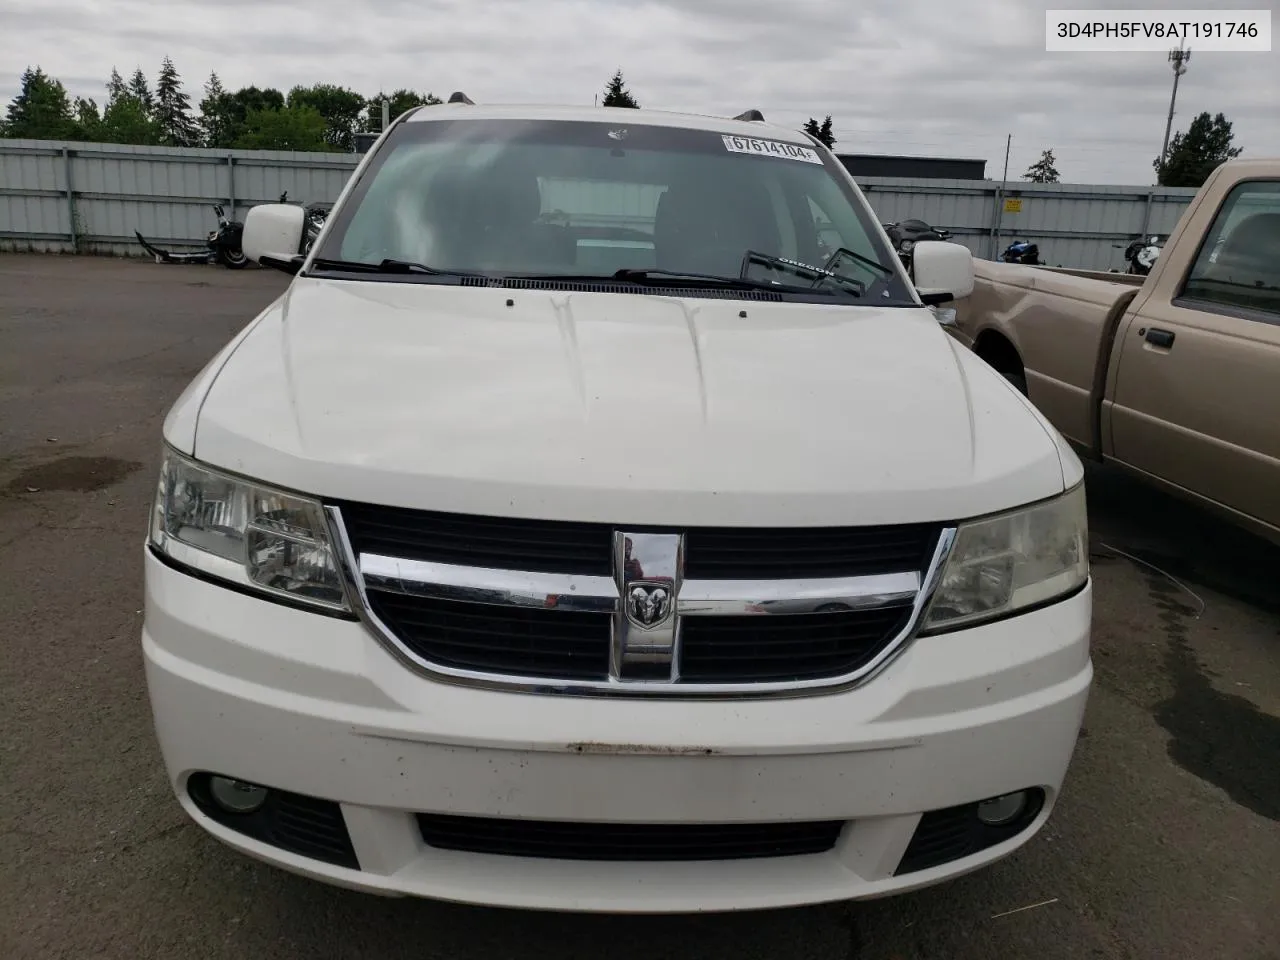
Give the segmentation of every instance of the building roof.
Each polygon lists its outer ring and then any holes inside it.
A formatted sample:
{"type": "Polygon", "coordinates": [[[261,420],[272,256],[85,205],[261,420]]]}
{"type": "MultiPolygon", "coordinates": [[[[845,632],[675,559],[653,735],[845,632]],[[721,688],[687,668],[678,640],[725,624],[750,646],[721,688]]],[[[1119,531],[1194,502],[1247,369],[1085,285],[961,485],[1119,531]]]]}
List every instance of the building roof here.
{"type": "Polygon", "coordinates": [[[978,163],[986,164],[984,159],[968,158],[917,156],[855,153],[841,152],[837,154],[837,158],[852,158],[872,160],[930,162],[978,163]]]}

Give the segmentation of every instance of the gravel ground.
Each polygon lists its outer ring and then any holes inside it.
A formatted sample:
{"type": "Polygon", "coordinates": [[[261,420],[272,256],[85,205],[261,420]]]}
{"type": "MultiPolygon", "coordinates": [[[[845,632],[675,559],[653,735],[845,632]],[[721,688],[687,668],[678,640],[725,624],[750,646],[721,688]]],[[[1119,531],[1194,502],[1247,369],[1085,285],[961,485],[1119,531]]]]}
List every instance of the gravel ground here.
{"type": "Polygon", "coordinates": [[[0,720],[0,953],[9,958],[93,957],[422,958],[764,958],[974,958],[1280,958],[1280,551],[1104,469],[1090,470],[1095,587],[1095,689],[1065,794],[1047,829],[1023,850],[990,869],[941,887],[884,901],[752,914],[655,918],[547,915],[373,898],[296,878],[231,853],[185,820],[164,779],[146,698],[139,645],[142,539],[165,411],[187,382],[231,335],[282,290],[288,278],[271,272],[75,258],[0,256],[0,720]]]}

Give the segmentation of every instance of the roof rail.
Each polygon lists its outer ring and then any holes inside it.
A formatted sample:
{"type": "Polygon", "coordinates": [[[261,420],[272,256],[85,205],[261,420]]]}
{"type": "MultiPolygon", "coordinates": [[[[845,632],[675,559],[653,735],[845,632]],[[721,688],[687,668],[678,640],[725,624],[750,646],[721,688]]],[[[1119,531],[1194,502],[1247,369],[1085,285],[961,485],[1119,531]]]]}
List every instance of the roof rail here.
{"type": "Polygon", "coordinates": [[[750,109],[734,117],[733,120],[752,122],[766,122],[763,114],[757,109],[750,109]]]}
{"type": "Polygon", "coordinates": [[[464,93],[460,91],[456,91],[448,98],[448,103],[461,103],[469,105],[474,105],[474,102],[464,93]]]}

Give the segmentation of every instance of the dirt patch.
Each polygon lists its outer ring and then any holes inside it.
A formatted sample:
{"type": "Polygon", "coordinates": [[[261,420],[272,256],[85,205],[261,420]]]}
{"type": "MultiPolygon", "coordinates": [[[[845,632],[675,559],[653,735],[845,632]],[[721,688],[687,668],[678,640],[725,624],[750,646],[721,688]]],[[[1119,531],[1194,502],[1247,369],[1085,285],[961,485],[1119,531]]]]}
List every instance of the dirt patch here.
{"type": "Polygon", "coordinates": [[[24,493],[50,491],[64,491],[87,492],[99,490],[119,482],[140,468],[142,463],[107,457],[67,456],[29,468],[12,479],[8,485],[10,493],[24,493]]]}

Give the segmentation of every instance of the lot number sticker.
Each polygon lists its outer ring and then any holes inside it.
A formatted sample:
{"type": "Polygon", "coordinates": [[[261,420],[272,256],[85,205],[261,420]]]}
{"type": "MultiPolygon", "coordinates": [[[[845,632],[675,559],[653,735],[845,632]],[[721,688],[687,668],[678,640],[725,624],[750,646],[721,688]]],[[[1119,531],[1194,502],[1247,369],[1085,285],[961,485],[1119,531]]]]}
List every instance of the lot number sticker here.
{"type": "Polygon", "coordinates": [[[823,161],[813,149],[806,147],[783,142],[724,135],[722,139],[726,148],[730,152],[768,156],[817,164],[821,165],[823,161]]]}

